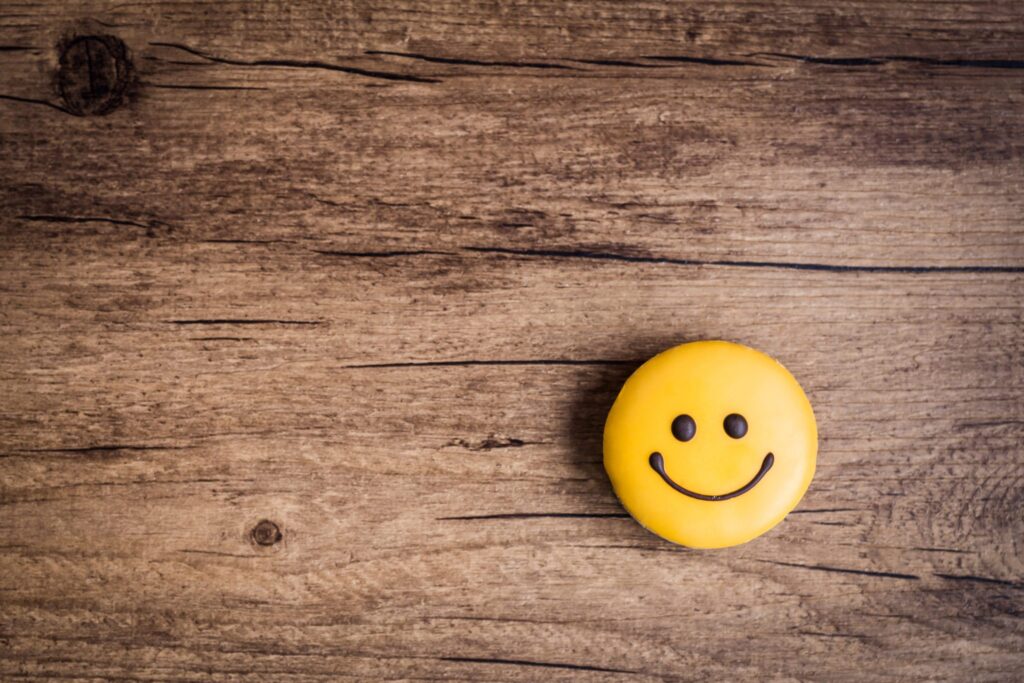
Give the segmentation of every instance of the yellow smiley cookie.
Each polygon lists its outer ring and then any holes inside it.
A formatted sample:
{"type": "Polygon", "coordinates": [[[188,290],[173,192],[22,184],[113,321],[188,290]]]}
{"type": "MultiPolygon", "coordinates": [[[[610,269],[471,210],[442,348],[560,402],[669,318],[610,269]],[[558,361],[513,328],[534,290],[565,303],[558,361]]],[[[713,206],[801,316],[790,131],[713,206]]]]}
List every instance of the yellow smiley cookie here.
{"type": "Polygon", "coordinates": [[[604,432],[604,464],[616,494],[628,512],[645,528],[672,542],[695,548],[719,548],[742,544],[773,528],[798,504],[814,475],[817,450],[817,428],[812,408],[800,385],[781,364],[759,351],[726,341],[705,341],[684,344],[662,352],[637,369],[625,383],[609,413],[604,432]]]}

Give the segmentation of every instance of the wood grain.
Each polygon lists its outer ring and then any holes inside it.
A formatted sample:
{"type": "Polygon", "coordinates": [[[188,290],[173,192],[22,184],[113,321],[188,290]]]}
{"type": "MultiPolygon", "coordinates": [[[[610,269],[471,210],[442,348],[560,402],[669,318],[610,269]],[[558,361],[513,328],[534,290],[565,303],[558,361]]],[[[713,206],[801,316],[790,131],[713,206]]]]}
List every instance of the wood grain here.
{"type": "Polygon", "coordinates": [[[0,548],[0,678],[5,680],[288,681],[353,680],[1014,680],[1024,666],[1024,426],[1024,69],[1024,8],[1018,2],[389,2],[385,3],[19,2],[0,1],[0,548]],[[777,529],[747,545],[714,553],[682,550],[645,533],[617,504],[600,464],[602,419],[623,379],[644,359],[667,345],[698,338],[733,338],[778,356],[808,389],[822,433],[818,473],[801,506],[777,529]],[[61,51],[82,35],[124,41],[131,68],[97,66],[78,50],[73,101],[61,97],[61,51]]]}

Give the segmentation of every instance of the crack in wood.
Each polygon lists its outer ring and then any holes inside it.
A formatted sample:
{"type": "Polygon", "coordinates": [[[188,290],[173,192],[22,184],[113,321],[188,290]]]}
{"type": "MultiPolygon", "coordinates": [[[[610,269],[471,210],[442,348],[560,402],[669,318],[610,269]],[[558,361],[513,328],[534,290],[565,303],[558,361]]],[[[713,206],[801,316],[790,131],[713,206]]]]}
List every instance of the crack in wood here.
{"type": "Polygon", "coordinates": [[[546,518],[585,519],[625,519],[631,516],[626,513],[582,513],[560,512],[538,512],[534,513],[507,513],[437,517],[437,521],[465,521],[488,520],[512,520],[546,518]]]}
{"type": "Polygon", "coordinates": [[[9,95],[0,94],[0,100],[3,100],[29,104],[42,105],[60,112],[66,114],[74,116],[75,114],[64,107],[46,100],[31,98],[27,98],[9,95]]]}
{"type": "Polygon", "coordinates": [[[536,619],[525,617],[498,617],[482,616],[460,615],[431,615],[424,618],[434,620],[467,621],[473,621],[503,623],[555,624],[565,623],[566,622],[541,619],[536,619]]]}
{"type": "Polygon", "coordinates": [[[185,61],[179,60],[169,59],[148,55],[141,57],[147,61],[156,62],[175,65],[195,67],[212,68],[217,66],[216,62],[185,61]]]}
{"type": "Polygon", "coordinates": [[[582,250],[565,250],[489,247],[465,247],[465,251],[526,257],[584,259],[689,266],[710,266],[752,268],[764,268],[845,273],[888,273],[911,274],[936,273],[1024,273],[1024,266],[984,266],[978,265],[956,266],[880,266],[741,260],[713,259],[687,259],[623,254],[582,250]]]}
{"type": "Polygon", "coordinates": [[[163,42],[149,42],[151,46],[172,48],[180,50],[211,62],[244,67],[271,67],[326,70],[386,80],[433,84],[442,82],[438,79],[351,67],[313,60],[269,59],[247,60],[227,58],[210,54],[182,44],[163,42]]]}
{"type": "Polygon", "coordinates": [[[453,367],[476,366],[529,366],[533,365],[564,366],[609,365],[619,366],[639,365],[640,361],[607,359],[517,359],[495,360],[474,360],[430,361],[416,361],[341,365],[341,369],[366,369],[389,368],[424,367],[453,367]]]}
{"type": "Polygon", "coordinates": [[[909,574],[858,569],[842,568],[819,565],[809,565],[771,560],[755,560],[759,562],[788,567],[819,571],[858,575],[880,578],[889,578],[905,580],[920,580],[920,576],[909,574]]]}
{"type": "Polygon", "coordinates": [[[688,56],[685,55],[648,55],[641,58],[656,61],[696,64],[710,66],[743,66],[764,67],[771,66],[755,62],[739,60],[688,56]]]}
{"type": "Polygon", "coordinates": [[[439,657],[439,661],[485,664],[534,667],[614,673],[629,674],[644,673],[632,670],[566,663],[495,658],[473,657],[439,657]]]}
{"type": "Polygon", "coordinates": [[[601,66],[623,67],[636,68],[658,69],[671,67],[669,65],[661,64],[647,64],[639,62],[625,60],[611,59],[571,59],[570,61],[578,63],[601,66]]]}
{"type": "Polygon", "coordinates": [[[885,62],[881,58],[864,57],[820,57],[808,56],[784,53],[768,52],[759,52],[755,53],[751,53],[747,56],[761,56],[792,60],[808,63],[836,66],[870,66],[882,64],[885,62]]]}
{"type": "Polygon", "coordinates": [[[959,430],[963,430],[996,427],[1017,427],[1024,426],[1024,420],[1017,420],[1007,419],[1005,420],[975,421],[967,422],[959,422],[954,426],[959,430]]]}
{"type": "Polygon", "coordinates": [[[390,258],[411,256],[436,255],[457,256],[455,252],[432,250],[404,250],[382,251],[354,251],[332,250],[312,250],[313,252],[321,255],[339,257],[364,258],[390,258]]]}
{"type": "Polygon", "coordinates": [[[149,451],[172,450],[186,450],[191,447],[185,446],[118,444],[103,444],[101,445],[79,447],[58,447],[46,448],[16,449],[21,452],[40,453],[87,453],[104,452],[127,451],[149,451]]]}
{"type": "Polygon", "coordinates": [[[459,447],[473,451],[482,451],[498,449],[515,448],[519,448],[528,445],[536,445],[544,442],[527,441],[522,439],[509,437],[505,438],[489,437],[477,442],[464,439],[454,439],[444,444],[444,447],[459,447]]]}
{"type": "Polygon", "coordinates": [[[412,53],[376,50],[367,50],[364,54],[378,56],[393,56],[419,60],[434,63],[457,65],[495,67],[551,69],[576,70],[572,67],[548,62],[489,61],[463,58],[453,58],[432,56],[419,53],[412,53]]]}
{"type": "Polygon", "coordinates": [[[77,216],[55,215],[19,215],[15,217],[24,221],[36,222],[65,223],[92,223],[99,222],[117,225],[137,227],[147,229],[151,229],[159,227],[171,227],[162,221],[152,220],[146,223],[125,219],[118,219],[101,216],[77,216]]]}
{"type": "Polygon", "coordinates": [[[184,326],[207,325],[281,325],[312,326],[325,324],[321,321],[297,320],[275,319],[176,319],[174,320],[162,321],[167,323],[184,326]]]}
{"type": "Polygon", "coordinates": [[[752,57],[761,56],[778,58],[808,63],[835,66],[876,66],[894,62],[913,63],[936,66],[976,68],[1011,69],[1024,69],[1024,60],[998,59],[978,59],[964,58],[944,59],[905,55],[893,55],[854,57],[821,57],[788,53],[768,52],[756,52],[746,55],[752,57]]]}
{"type": "Polygon", "coordinates": [[[946,580],[989,584],[1010,587],[1018,589],[1024,589],[1024,583],[1014,581],[974,575],[961,575],[942,573],[936,573],[933,575],[946,580]]]}

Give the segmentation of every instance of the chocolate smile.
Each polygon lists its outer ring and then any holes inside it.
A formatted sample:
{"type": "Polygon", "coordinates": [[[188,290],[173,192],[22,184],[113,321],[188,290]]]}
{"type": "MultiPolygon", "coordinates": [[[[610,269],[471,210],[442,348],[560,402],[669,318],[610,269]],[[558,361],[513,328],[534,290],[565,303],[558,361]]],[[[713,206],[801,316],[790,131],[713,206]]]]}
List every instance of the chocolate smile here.
{"type": "Polygon", "coordinates": [[[766,455],[758,472],[746,485],[732,492],[720,495],[707,495],[695,492],[679,485],[670,478],[665,469],[663,455],[658,452],[653,452],[649,458],[649,463],[652,469],[657,472],[666,483],[677,491],[687,496],[704,501],[722,501],[737,497],[749,491],[764,477],[774,464],[774,455],[770,452],[766,455]]]}

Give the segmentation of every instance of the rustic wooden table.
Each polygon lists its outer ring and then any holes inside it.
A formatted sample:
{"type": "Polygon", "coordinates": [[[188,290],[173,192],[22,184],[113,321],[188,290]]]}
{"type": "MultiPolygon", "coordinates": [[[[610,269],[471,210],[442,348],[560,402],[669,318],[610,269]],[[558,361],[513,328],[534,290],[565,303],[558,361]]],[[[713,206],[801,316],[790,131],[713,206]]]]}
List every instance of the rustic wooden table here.
{"type": "Polygon", "coordinates": [[[291,681],[356,680],[1020,680],[1024,652],[1024,6],[1019,2],[562,2],[86,2],[1,0],[0,14],[0,679],[291,681]],[[619,507],[601,467],[602,419],[621,381],[645,358],[670,344],[701,338],[736,339],[778,356],[806,386],[822,433],[818,474],[800,507],[778,528],[748,545],[718,552],[685,551],[644,532],[619,507]]]}

